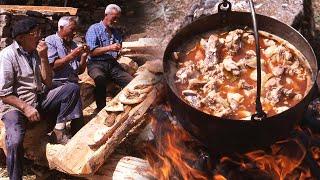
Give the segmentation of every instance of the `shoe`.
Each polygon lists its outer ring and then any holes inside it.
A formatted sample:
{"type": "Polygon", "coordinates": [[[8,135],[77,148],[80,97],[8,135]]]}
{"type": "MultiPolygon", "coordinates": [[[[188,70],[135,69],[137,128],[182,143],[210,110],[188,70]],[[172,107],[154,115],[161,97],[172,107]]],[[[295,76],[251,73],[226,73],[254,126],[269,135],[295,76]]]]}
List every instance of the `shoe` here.
{"type": "Polygon", "coordinates": [[[54,143],[59,144],[60,144],[64,145],[68,143],[68,142],[71,138],[71,137],[68,133],[66,129],[58,130],[59,129],[54,129],[52,133],[53,137],[53,139],[54,143]]]}
{"type": "Polygon", "coordinates": [[[71,130],[71,135],[74,136],[85,124],[83,118],[79,118],[77,119],[73,119],[71,122],[71,127],[70,132],[71,130]]]}

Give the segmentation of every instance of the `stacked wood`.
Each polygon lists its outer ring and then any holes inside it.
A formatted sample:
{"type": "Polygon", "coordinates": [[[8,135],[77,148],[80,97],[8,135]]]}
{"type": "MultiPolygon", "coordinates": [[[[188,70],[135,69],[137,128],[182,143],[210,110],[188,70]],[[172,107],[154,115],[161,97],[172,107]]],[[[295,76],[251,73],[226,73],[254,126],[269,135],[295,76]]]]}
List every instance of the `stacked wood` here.
{"type": "Polygon", "coordinates": [[[57,13],[66,13],[66,12],[70,14],[71,15],[76,15],[78,10],[77,8],[67,7],[62,7],[44,6],[30,6],[12,5],[0,5],[0,9],[3,9],[9,11],[23,11],[21,12],[28,11],[35,11],[45,13],[52,13],[50,14],[57,13]]]}

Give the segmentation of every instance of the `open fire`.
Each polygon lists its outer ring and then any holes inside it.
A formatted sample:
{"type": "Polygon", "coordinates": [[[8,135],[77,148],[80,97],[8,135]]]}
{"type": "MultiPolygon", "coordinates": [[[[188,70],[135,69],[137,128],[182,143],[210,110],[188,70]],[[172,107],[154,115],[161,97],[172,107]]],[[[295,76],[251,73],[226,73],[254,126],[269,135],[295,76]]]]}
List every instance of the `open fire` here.
{"type": "Polygon", "coordinates": [[[181,126],[171,114],[170,106],[164,105],[155,109],[153,113],[152,124],[153,132],[155,137],[153,141],[147,144],[145,149],[148,160],[152,168],[152,175],[158,179],[214,179],[216,180],[229,179],[315,179],[320,178],[320,133],[308,128],[309,125],[303,125],[299,126],[293,131],[291,136],[285,140],[277,142],[268,148],[254,151],[243,154],[236,153],[220,156],[222,155],[212,154],[185,130],[181,126]]]}

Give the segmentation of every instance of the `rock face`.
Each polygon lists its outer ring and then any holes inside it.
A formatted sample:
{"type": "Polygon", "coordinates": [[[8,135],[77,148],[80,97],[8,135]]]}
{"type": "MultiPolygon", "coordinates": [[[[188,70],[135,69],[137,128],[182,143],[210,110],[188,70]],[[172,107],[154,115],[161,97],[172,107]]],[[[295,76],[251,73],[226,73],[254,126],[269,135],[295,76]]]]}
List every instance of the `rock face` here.
{"type": "MultiPolygon", "coordinates": [[[[299,29],[304,20],[304,15],[309,15],[304,13],[305,11],[305,5],[304,0],[255,0],[254,2],[256,13],[272,17],[296,28],[299,29]]],[[[189,6],[186,6],[180,15],[176,16],[174,20],[166,23],[166,27],[167,32],[164,44],[168,42],[172,35],[176,33],[178,29],[189,23],[193,20],[199,18],[200,16],[214,14],[212,13],[217,13],[219,3],[223,0],[201,0],[195,1],[187,0],[183,3],[189,4],[189,6]]],[[[245,0],[228,0],[232,5],[232,11],[250,11],[249,2],[245,0]]]]}
{"type": "Polygon", "coordinates": [[[308,3],[307,7],[309,8],[309,18],[305,21],[308,22],[308,26],[310,27],[311,31],[310,37],[308,38],[311,43],[313,47],[318,60],[318,66],[319,68],[320,52],[320,0],[304,0],[308,3]]]}
{"type": "Polygon", "coordinates": [[[12,18],[10,13],[6,11],[2,10],[0,10],[0,38],[1,36],[0,43],[0,50],[2,49],[11,43],[11,32],[10,30],[11,26],[11,20],[12,18]]]}
{"type": "MultiPolygon", "coordinates": [[[[256,11],[256,13],[272,17],[285,23],[289,25],[293,25],[295,23],[296,19],[300,17],[303,13],[303,0],[255,0],[254,4],[256,11]]],[[[218,8],[218,4],[223,1],[213,0],[203,0],[202,5],[195,10],[194,17],[198,17],[202,14],[206,15],[214,13],[217,13],[218,8]]],[[[239,0],[228,0],[232,5],[232,11],[239,11],[250,12],[249,1],[239,0]]]]}
{"type": "MultiPolygon", "coordinates": [[[[256,13],[272,17],[293,27],[301,33],[309,42],[312,46],[319,60],[320,58],[320,0],[255,0],[254,2],[256,13]]],[[[180,14],[175,16],[174,20],[171,20],[165,23],[166,25],[164,37],[163,46],[167,46],[166,45],[174,34],[182,27],[186,25],[196,19],[204,15],[209,15],[217,12],[218,8],[218,4],[222,2],[222,0],[198,0],[192,1],[190,0],[186,0],[181,4],[185,4],[183,10],[179,9],[175,6],[173,11],[177,9],[181,12],[180,14]],[[185,5],[189,3],[189,6],[185,5]]],[[[250,11],[249,4],[248,0],[228,0],[232,5],[232,11],[250,11]]],[[[169,5],[175,2],[168,2],[169,7],[173,7],[169,5]]]]}

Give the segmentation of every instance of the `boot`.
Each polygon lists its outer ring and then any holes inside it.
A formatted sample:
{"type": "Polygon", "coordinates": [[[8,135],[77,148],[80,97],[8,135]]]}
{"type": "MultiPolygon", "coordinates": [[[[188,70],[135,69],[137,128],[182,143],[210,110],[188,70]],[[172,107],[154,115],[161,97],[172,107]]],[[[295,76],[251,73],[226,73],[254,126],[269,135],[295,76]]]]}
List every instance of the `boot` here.
{"type": "Polygon", "coordinates": [[[71,121],[71,135],[74,136],[85,124],[83,118],[77,118],[79,119],[75,119],[71,121]]]}
{"type": "Polygon", "coordinates": [[[60,129],[62,130],[54,129],[52,133],[53,137],[53,139],[54,143],[58,144],[62,144],[63,145],[67,144],[70,139],[71,139],[71,137],[68,133],[66,129],[60,129]]]}

